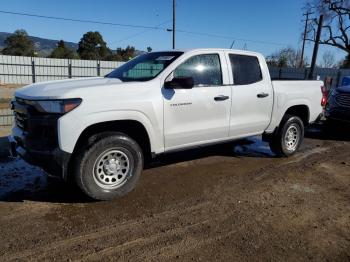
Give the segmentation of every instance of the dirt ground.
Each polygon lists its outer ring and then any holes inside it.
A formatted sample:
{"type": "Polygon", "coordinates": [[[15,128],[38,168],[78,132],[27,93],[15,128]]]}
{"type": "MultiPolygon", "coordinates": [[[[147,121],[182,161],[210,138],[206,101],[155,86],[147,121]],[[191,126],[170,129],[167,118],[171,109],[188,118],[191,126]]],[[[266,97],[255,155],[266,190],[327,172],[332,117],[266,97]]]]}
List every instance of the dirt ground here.
{"type": "Polygon", "coordinates": [[[317,128],[313,128],[308,133],[304,144],[299,153],[290,158],[275,158],[268,149],[267,145],[254,138],[238,143],[216,146],[169,155],[156,160],[151,167],[145,170],[137,188],[126,197],[108,202],[93,202],[59,182],[47,182],[41,171],[27,165],[20,160],[4,160],[0,165],[0,172],[3,184],[0,188],[0,261],[21,260],[71,260],[104,261],[109,260],[132,261],[166,261],[170,260],[189,261],[298,261],[302,260],[325,261],[350,261],[350,132],[324,134],[317,128]]]}

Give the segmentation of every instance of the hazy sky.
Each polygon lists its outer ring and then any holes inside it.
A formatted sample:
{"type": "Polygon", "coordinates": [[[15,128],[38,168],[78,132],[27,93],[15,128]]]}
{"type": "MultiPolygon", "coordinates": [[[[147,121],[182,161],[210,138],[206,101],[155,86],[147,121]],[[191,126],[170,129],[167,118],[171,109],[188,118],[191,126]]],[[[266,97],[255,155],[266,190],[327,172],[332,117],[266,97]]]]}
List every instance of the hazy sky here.
{"type": "MultiPolygon", "coordinates": [[[[181,33],[177,34],[177,48],[214,47],[230,48],[231,42],[235,40],[234,48],[241,49],[245,47],[249,50],[258,51],[267,56],[274,51],[286,46],[301,48],[301,33],[303,29],[302,7],[305,0],[215,0],[177,0],[177,29],[217,35],[227,36],[228,38],[181,33]]],[[[131,0],[127,1],[115,0],[62,0],[58,1],[40,0],[13,0],[1,2],[0,10],[70,18],[137,25],[152,26],[171,27],[172,21],[172,0],[131,0]]],[[[62,39],[68,41],[77,42],[86,31],[100,31],[110,48],[123,47],[127,45],[132,45],[141,50],[145,50],[148,45],[155,50],[171,49],[171,33],[164,30],[151,30],[116,26],[53,20],[13,15],[0,13],[0,31],[10,32],[23,27],[30,35],[53,39],[62,39]]],[[[308,44],[306,54],[310,61],[312,53],[312,44],[308,44]]],[[[331,48],[339,59],[346,55],[343,53],[331,48]]],[[[321,56],[326,48],[321,46],[321,56]]]]}

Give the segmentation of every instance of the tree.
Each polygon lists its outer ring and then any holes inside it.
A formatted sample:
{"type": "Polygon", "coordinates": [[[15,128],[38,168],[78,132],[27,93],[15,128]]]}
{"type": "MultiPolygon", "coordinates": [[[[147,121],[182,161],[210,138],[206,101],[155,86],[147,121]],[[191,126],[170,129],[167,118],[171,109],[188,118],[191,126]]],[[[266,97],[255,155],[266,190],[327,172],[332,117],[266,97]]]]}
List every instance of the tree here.
{"type": "Polygon", "coordinates": [[[339,67],[345,69],[349,69],[350,67],[350,55],[347,55],[344,60],[340,63],[339,67]]]}
{"type": "Polygon", "coordinates": [[[62,40],[60,40],[57,45],[57,46],[51,53],[49,57],[52,58],[66,58],[70,59],[77,58],[77,56],[73,50],[69,48],[66,47],[64,41],[62,40]]]}
{"type": "Polygon", "coordinates": [[[147,52],[152,52],[153,49],[149,46],[147,48],[147,52]]]}
{"type": "MultiPolygon", "coordinates": [[[[281,67],[290,67],[295,68],[299,66],[300,64],[301,56],[301,52],[296,50],[291,47],[286,47],[288,48],[283,48],[274,53],[267,57],[267,63],[272,66],[281,67]]],[[[304,58],[303,64],[306,65],[306,58],[304,58]]]]}
{"type": "Polygon", "coordinates": [[[322,57],[321,67],[326,68],[332,68],[336,67],[335,55],[330,51],[326,51],[326,53],[325,51],[322,57]]]}
{"type": "MultiPolygon", "coordinates": [[[[350,0],[308,0],[306,7],[309,11],[314,12],[316,16],[323,15],[324,19],[322,30],[322,34],[320,44],[332,46],[337,48],[347,53],[348,57],[350,54],[350,43],[349,39],[350,27],[350,0]]],[[[317,29],[318,24],[318,20],[314,19],[309,23],[308,30],[308,36],[307,40],[315,42],[315,33],[317,29]]]]}
{"type": "Polygon", "coordinates": [[[5,40],[5,48],[1,51],[4,55],[25,56],[34,56],[35,54],[33,41],[30,39],[26,31],[22,29],[18,30],[17,30],[5,40]]]}
{"type": "Polygon", "coordinates": [[[91,31],[84,34],[79,43],[79,46],[77,51],[81,59],[92,60],[102,60],[109,56],[111,52],[107,46],[106,43],[100,33],[96,31],[97,32],[91,32],[91,31]]]}
{"type": "Polygon", "coordinates": [[[121,57],[122,61],[127,61],[131,59],[135,56],[135,47],[129,46],[128,45],[125,49],[119,48],[117,50],[117,56],[119,55],[121,57]]]}
{"type": "Polygon", "coordinates": [[[111,51],[110,56],[109,54],[106,58],[107,61],[128,61],[132,58],[136,56],[135,49],[135,47],[129,46],[128,46],[124,49],[120,47],[115,50],[117,51],[111,51]]]}

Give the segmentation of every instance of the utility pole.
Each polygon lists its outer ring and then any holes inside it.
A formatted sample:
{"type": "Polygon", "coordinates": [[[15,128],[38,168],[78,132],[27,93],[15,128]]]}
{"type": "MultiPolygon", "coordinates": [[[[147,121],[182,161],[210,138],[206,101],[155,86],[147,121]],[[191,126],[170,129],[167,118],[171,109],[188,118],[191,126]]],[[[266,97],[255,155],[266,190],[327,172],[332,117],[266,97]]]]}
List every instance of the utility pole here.
{"type": "Polygon", "coordinates": [[[176,22],[176,0],[173,0],[173,24],[172,31],[173,37],[172,42],[173,40],[172,46],[173,44],[173,48],[174,50],[176,46],[175,43],[175,38],[176,22]]]}
{"type": "Polygon", "coordinates": [[[309,74],[308,79],[313,79],[313,76],[316,63],[318,51],[321,34],[323,23],[323,15],[321,15],[319,19],[317,32],[313,52],[312,60],[309,74]]]}
{"type": "Polygon", "coordinates": [[[309,15],[313,13],[310,12],[308,11],[304,14],[302,15],[306,16],[304,32],[303,37],[303,41],[301,57],[300,64],[300,68],[304,67],[303,66],[303,62],[304,56],[305,45],[307,32],[308,23],[309,19],[309,15]]]}

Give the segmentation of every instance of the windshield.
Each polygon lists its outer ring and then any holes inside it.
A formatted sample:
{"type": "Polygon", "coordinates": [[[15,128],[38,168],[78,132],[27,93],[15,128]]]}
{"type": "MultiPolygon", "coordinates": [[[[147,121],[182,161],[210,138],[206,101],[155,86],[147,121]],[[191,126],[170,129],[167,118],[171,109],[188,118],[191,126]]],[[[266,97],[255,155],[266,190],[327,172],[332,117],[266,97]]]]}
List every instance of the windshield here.
{"type": "Polygon", "coordinates": [[[105,77],[112,78],[117,78],[123,82],[138,81],[146,81],[150,80],[154,78],[159,74],[175,60],[184,53],[181,52],[152,52],[139,56],[117,68],[105,77]]]}

